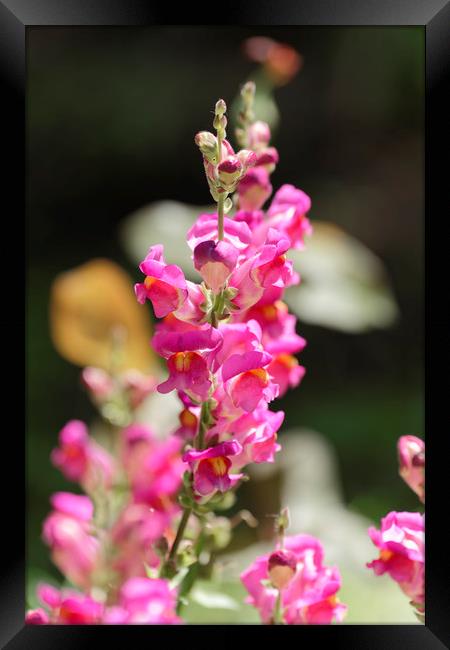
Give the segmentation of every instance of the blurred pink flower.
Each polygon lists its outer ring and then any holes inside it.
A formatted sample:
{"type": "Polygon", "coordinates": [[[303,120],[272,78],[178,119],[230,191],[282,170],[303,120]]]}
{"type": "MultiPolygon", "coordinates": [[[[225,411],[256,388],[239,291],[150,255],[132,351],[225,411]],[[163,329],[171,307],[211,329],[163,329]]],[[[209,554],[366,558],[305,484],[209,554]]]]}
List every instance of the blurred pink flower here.
{"type": "Polygon", "coordinates": [[[194,477],[193,487],[196,492],[203,497],[213,495],[216,491],[225,492],[231,488],[242,476],[242,474],[236,475],[228,474],[232,464],[229,457],[241,453],[242,447],[238,442],[233,440],[224,442],[204,450],[188,450],[183,456],[183,461],[190,464],[194,477]]]}
{"type": "Polygon", "coordinates": [[[100,485],[106,488],[110,488],[115,470],[115,462],[112,456],[102,447],[89,437],[87,427],[81,420],[71,420],[64,426],[59,435],[60,446],[52,451],[51,458],[54,465],[59,468],[68,479],[80,483],[88,492],[94,490],[100,485]]]}
{"type": "Polygon", "coordinates": [[[340,602],[336,595],[341,586],[340,574],[336,567],[327,567],[323,565],[323,550],[319,541],[310,535],[297,535],[284,538],[284,547],[270,554],[258,557],[251,566],[241,574],[241,580],[249,593],[247,602],[258,609],[264,623],[274,622],[275,610],[278,593],[281,598],[280,607],[283,621],[289,624],[328,624],[334,620],[342,621],[347,607],[340,602]]]}
{"type": "Polygon", "coordinates": [[[52,560],[62,573],[74,584],[82,588],[88,589],[91,585],[91,577],[99,558],[100,545],[98,539],[91,534],[92,528],[93,505],[89,497],[60,492],[52,495],[51,502],[54,509],[47,517],[43,524],[43,541],[51,547],[52,560]]]}
{"type": "Polygon", "coordinates": [[[183,272],[177,265],[167,265],[163,257],[163,245],[155,245],[149,249],[147,256],[140,265],[140,269],[146,276],[144,283],[135,285],[135,291],[138,301],[143,304],[147,298],[152,302],[156,317],[161,318],[173,311],[175,311],[183,304],[187,297],[188,293],[186,282],[183,272]]]}
{"type": "Polygon", "coordinates": [[[424,544],[424,517],[421,513],[399,512],[391,512],[381,520],[381,529],[369,528],[369,535],[374,543],[380,550],[379,558],[367,564],[367,568],[372,568],[377,576],[387,572],[393,580],[397,582],[404,593],[415,603],[423,605],[425,601],[424,590],[424,567],[425,563],[424,544]]]}
{"type": "Polygon", "coordinates": [[[425,501],[425,443],[417,437],[408,435],[399,438],[397,447],[398,451],[399,465],[399,471],[400,475],[407,484],[418,496],[423,504],[425,501]]]}

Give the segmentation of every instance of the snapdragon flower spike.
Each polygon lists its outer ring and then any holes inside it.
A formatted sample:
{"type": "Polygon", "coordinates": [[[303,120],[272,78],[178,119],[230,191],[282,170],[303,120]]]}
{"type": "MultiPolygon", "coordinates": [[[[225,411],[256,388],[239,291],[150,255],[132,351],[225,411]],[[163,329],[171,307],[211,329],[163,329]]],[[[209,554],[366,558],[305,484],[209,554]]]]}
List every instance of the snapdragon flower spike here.
{"type": "Polygon", "coordinates": [[[208,397],[212,383],[210,375],[209,360],[212,351],[216,349],[221,343],[222,337],[218,330],[209,326],[202,329],[198,328],[182,332],[166,332],[161,330],[156,333],[153,339],[154,349],[160,354],[168,359],[167,363],[169,378],[164,382],[158,385],[157,390],[161,393],[167,393],[173,390],[181,390],[185,392],[194,400],[205,401],[208,397]]]}
{"type": "Polygon", "coordinates": [[[72,583],[82,588],[89,588],[91,584],[91,577],[99,558],[100,547],[98,539],[91,534],[93,511],[93,504],[88,497],[61,492],[53,495],[51,499],[51,503],[54,509],[44,521],[42,534],[44,542],[51,548],[53,562],[72,583]]]}
{"type": "Polygon", "coordinates": [[[400,475],[407,484],[417,495],[423,504],[425,501],[425,444],[419,437],[407,435],[399,438],[397,446],[399,462],[399,471],[400,475]]]}
{"type": "Polygon", "coordinates": [[[232,488],[242,477],[242,474],[228,474],[232,464],[230,457],[240,453],[242,449],[241,445],[235,440],[230,440],[204,450],[188,450],[183,456],[183,461],[189,464],[194,476],[193,485],[194,491],[202,497],[211,496],[218,491],[225,492],[232,488]]]}
{"type": "Polygon", "coordinates": [[[317,539],[309,535],[297,535],[284,538],[284,547],[273,552],[256,558],[252,565],[241,574],[241,580],[249,594],[246,602],[257,608],[264,623],[274,622],[276,603],[279,593],[281,597],[281,614],[284,622],[288,624],[326,624],[343,619],[347,608],[339,600],[336,595],[342,584],[338,568],[323,566],[323,548],[317,539]]]}
{"type": "Polygon", "coordinates": [[[161,318],[181,307],[185,301],[188,295],[188,290],[185,277],[182,270],[177,265],[167,265],[164,259],[162,245],[155,245],[149,249],[147,256],[140,265],[140,269],[146,276],[144,283],[136,284],[135,291],[138,301],[143,304],[148,298],[152,303],[156,317],[161,318]]]}
{"type": "Polygon", "coordinates": [[[231,273],[236,266],[239,254],[238,249],[231,244],[225,241],[214,242],[213,240],[207,240],[199,243],[194,250],[194,265],[196,269],[201,275],[207,286],[217,293],[222,289],[231,273]]]}
{"type": "Polygon", "coordinates": [[[419,609],[423,611],[425,601],[424,568],[425,564],[424,541],[424,515],[419,513],[401,512],[391,512],[382,519],[380,531],[371,526],[368,533],[372,541],[380,550],[379,558],[367,564],[367,568],[373,568],[375,575],[382,575],[387,572],[393,580],[397,582],[401,589],[419,609]]]}

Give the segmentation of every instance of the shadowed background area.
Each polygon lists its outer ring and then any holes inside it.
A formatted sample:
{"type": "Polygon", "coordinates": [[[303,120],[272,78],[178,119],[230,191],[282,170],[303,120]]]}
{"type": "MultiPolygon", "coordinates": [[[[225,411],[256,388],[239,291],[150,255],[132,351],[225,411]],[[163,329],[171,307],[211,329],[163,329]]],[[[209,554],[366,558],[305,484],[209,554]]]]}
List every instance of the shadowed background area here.
{"type": "MultiPolygon", "coordinates": [[[[49,330],[49,297],[54,277],[93,258],[104,257],[118,262],[136,282],[141,277],[119,235],[127,216],[148,203],[169,199],[195,205],[207,205],[210,199],[200,157],[192,138],[197,131],[210,128],[215,101],[221,96],[231,105],[241,83],[255,76],[257,65],[244,56],[242,44],[249,36],[264,35],[293,46],[304,57],[301,71],[288,84],[274,90],[280,118],[273,140],[280,153],[280,162],[271,179],[275,189],[284,182],[303,188],[312,198],[311,219],[334,223],[367,247],[382,261],[399,314],[390,326],[351,332],[300,320],[298,331],[309,341],[300,361],[308,368],[304,382],[276,405],[286,410],[284,430],[300,427],[320,432],[336,456],[339,488],[348,510],[376,521],[389,510],[417,510],[416,498],[398,477],[395,444],[401,434],[423,435],[423,180],[424,34],[422,28],[157,28],[33,28],[28,31],[28,87],[27,110],[28,145],[27,212],[28,267],[27,272],[27,382],[28,566],[57,577],[40,538],[41,521],[49,510],[48,499],[52,490],[73,489],[50,464],[49,453],[63,424],[70,418],[91,420],[95,411],[80,388],[79,369],[61,358],[53,347],[49,330]]],[[[243,487],[241,501],[250,508],[258,498],[249,485],[243,487]]],[[[236,545],[244,547],[251,532],[243,530],[236,545]]],[[[169,227],[176,233],[180,227],[175,217],[169,227]]]]}

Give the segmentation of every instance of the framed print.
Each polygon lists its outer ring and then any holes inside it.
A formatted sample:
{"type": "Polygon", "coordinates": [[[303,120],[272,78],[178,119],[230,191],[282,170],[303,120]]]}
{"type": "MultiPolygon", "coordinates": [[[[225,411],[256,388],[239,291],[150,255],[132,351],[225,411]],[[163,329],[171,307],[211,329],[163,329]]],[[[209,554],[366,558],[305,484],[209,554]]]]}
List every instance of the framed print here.
{"type": "Polygon", "coordinates": [[[16,332],[25,293],[25,391],[9,380],[10,372],[19,368],[18,348],[9,345],[8,382],[20,404],[5,399],[5,458],[16,469],[3,481],[7,548],[2,582],[2,647],[13,649],[95,646],[112,637],[123,645],[152,635],[179,644],[202,625],[219,627],[224,640],[268,630],[298,636],[297,643],[326,642],[348,648],[438,648],[450,647],[444,411],[447,323],[443,308],[449,6],[446,2],[245,3],[244,7],[189,8],[188,24],[171,24],[173,11],[153,2],[0,2],[0,59],[5,127],[5,342],[16,332]],[[9,227],[25,223],[25,277],[11,275],[18,258],[9,227]],[[24,436],[16,421],[24,408],[24,436]]]}

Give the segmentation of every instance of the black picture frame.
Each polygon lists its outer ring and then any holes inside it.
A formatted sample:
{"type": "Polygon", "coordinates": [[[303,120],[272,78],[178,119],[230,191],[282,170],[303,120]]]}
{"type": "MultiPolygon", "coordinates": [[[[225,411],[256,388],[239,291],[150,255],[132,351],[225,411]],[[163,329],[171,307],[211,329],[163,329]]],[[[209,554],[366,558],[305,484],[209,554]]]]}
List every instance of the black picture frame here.
{"type": "MultiPolygon", "coordinates": [[[[240,626],[239,632],[232,626],[223,626],[220,635],[223,641],[237,641],[241,634],[264,634],[266,641],[280,643],[280,636],[288,635],[300,645],[323,642],[346,648],[432,650],[450,646],[450,588],[446,484],[448,468],[443,446],[448,433],[445,424],[439,425],[439,415],[446,423],[446,382],[437,380],[431,391],[430,381],[446,363],[449,320],[444,308],[440,282],[445,278],[446,239],[442,236],[448,202],[445,134],[448,129],[448,90],[450,3],[445,0],[306,0],[249,1],[241,8],[237,3],[189,4],[184,12],[181,6],[167,7],[144,0],[0,0],[0,69],[3,121],[3,158],[8,162],[3,190],[3,205],[7,200],[19,230],[25,207],[26,68],[25,61],[27,28],[33,26],[86,26],[171,24],[170,20],[187,18],[187,24],[308,25],[423,26],[426,38],[426,226],[425,231],[426,259],[426,420],[427,456],[427,514],[426,573],[427,612],[425,625],[356,625],[301,627],[240,626]]],[[[162,628],[151,626],[24,626],[25,598],[24,523],[24,444],[16,421],[14,434],[3,437],[3,457],[16,470],[4,484],[3,513],[3,552],[0,621],[0,642],[9,650],[27,648],[51,650],[66,648],[96,647],[111,639],[121,647],[130,646],[140,638],[147,642],[157,635],[171,643],[182,642],[193,631],[195,642],[201,645],[217,641],[217,633],[206,630],[199,636],[198,626],[162,628]]],[[[14,273],[14,282],[7,282],[3,301],[19,302],[17,314],[22,313],[22,294],[16,290],[21,275],[14,273]]],[[[17,315],[12,328],[10,319],[1,321],[5,332],[3,342],[10,340],[12,329],[16,333],[20,350],[22,331],[17,315]]],[[[2,278],[12,277],[9,263],[2,278]]],[[[17,251],[23,241],[19,232],[17,251]]]]}

